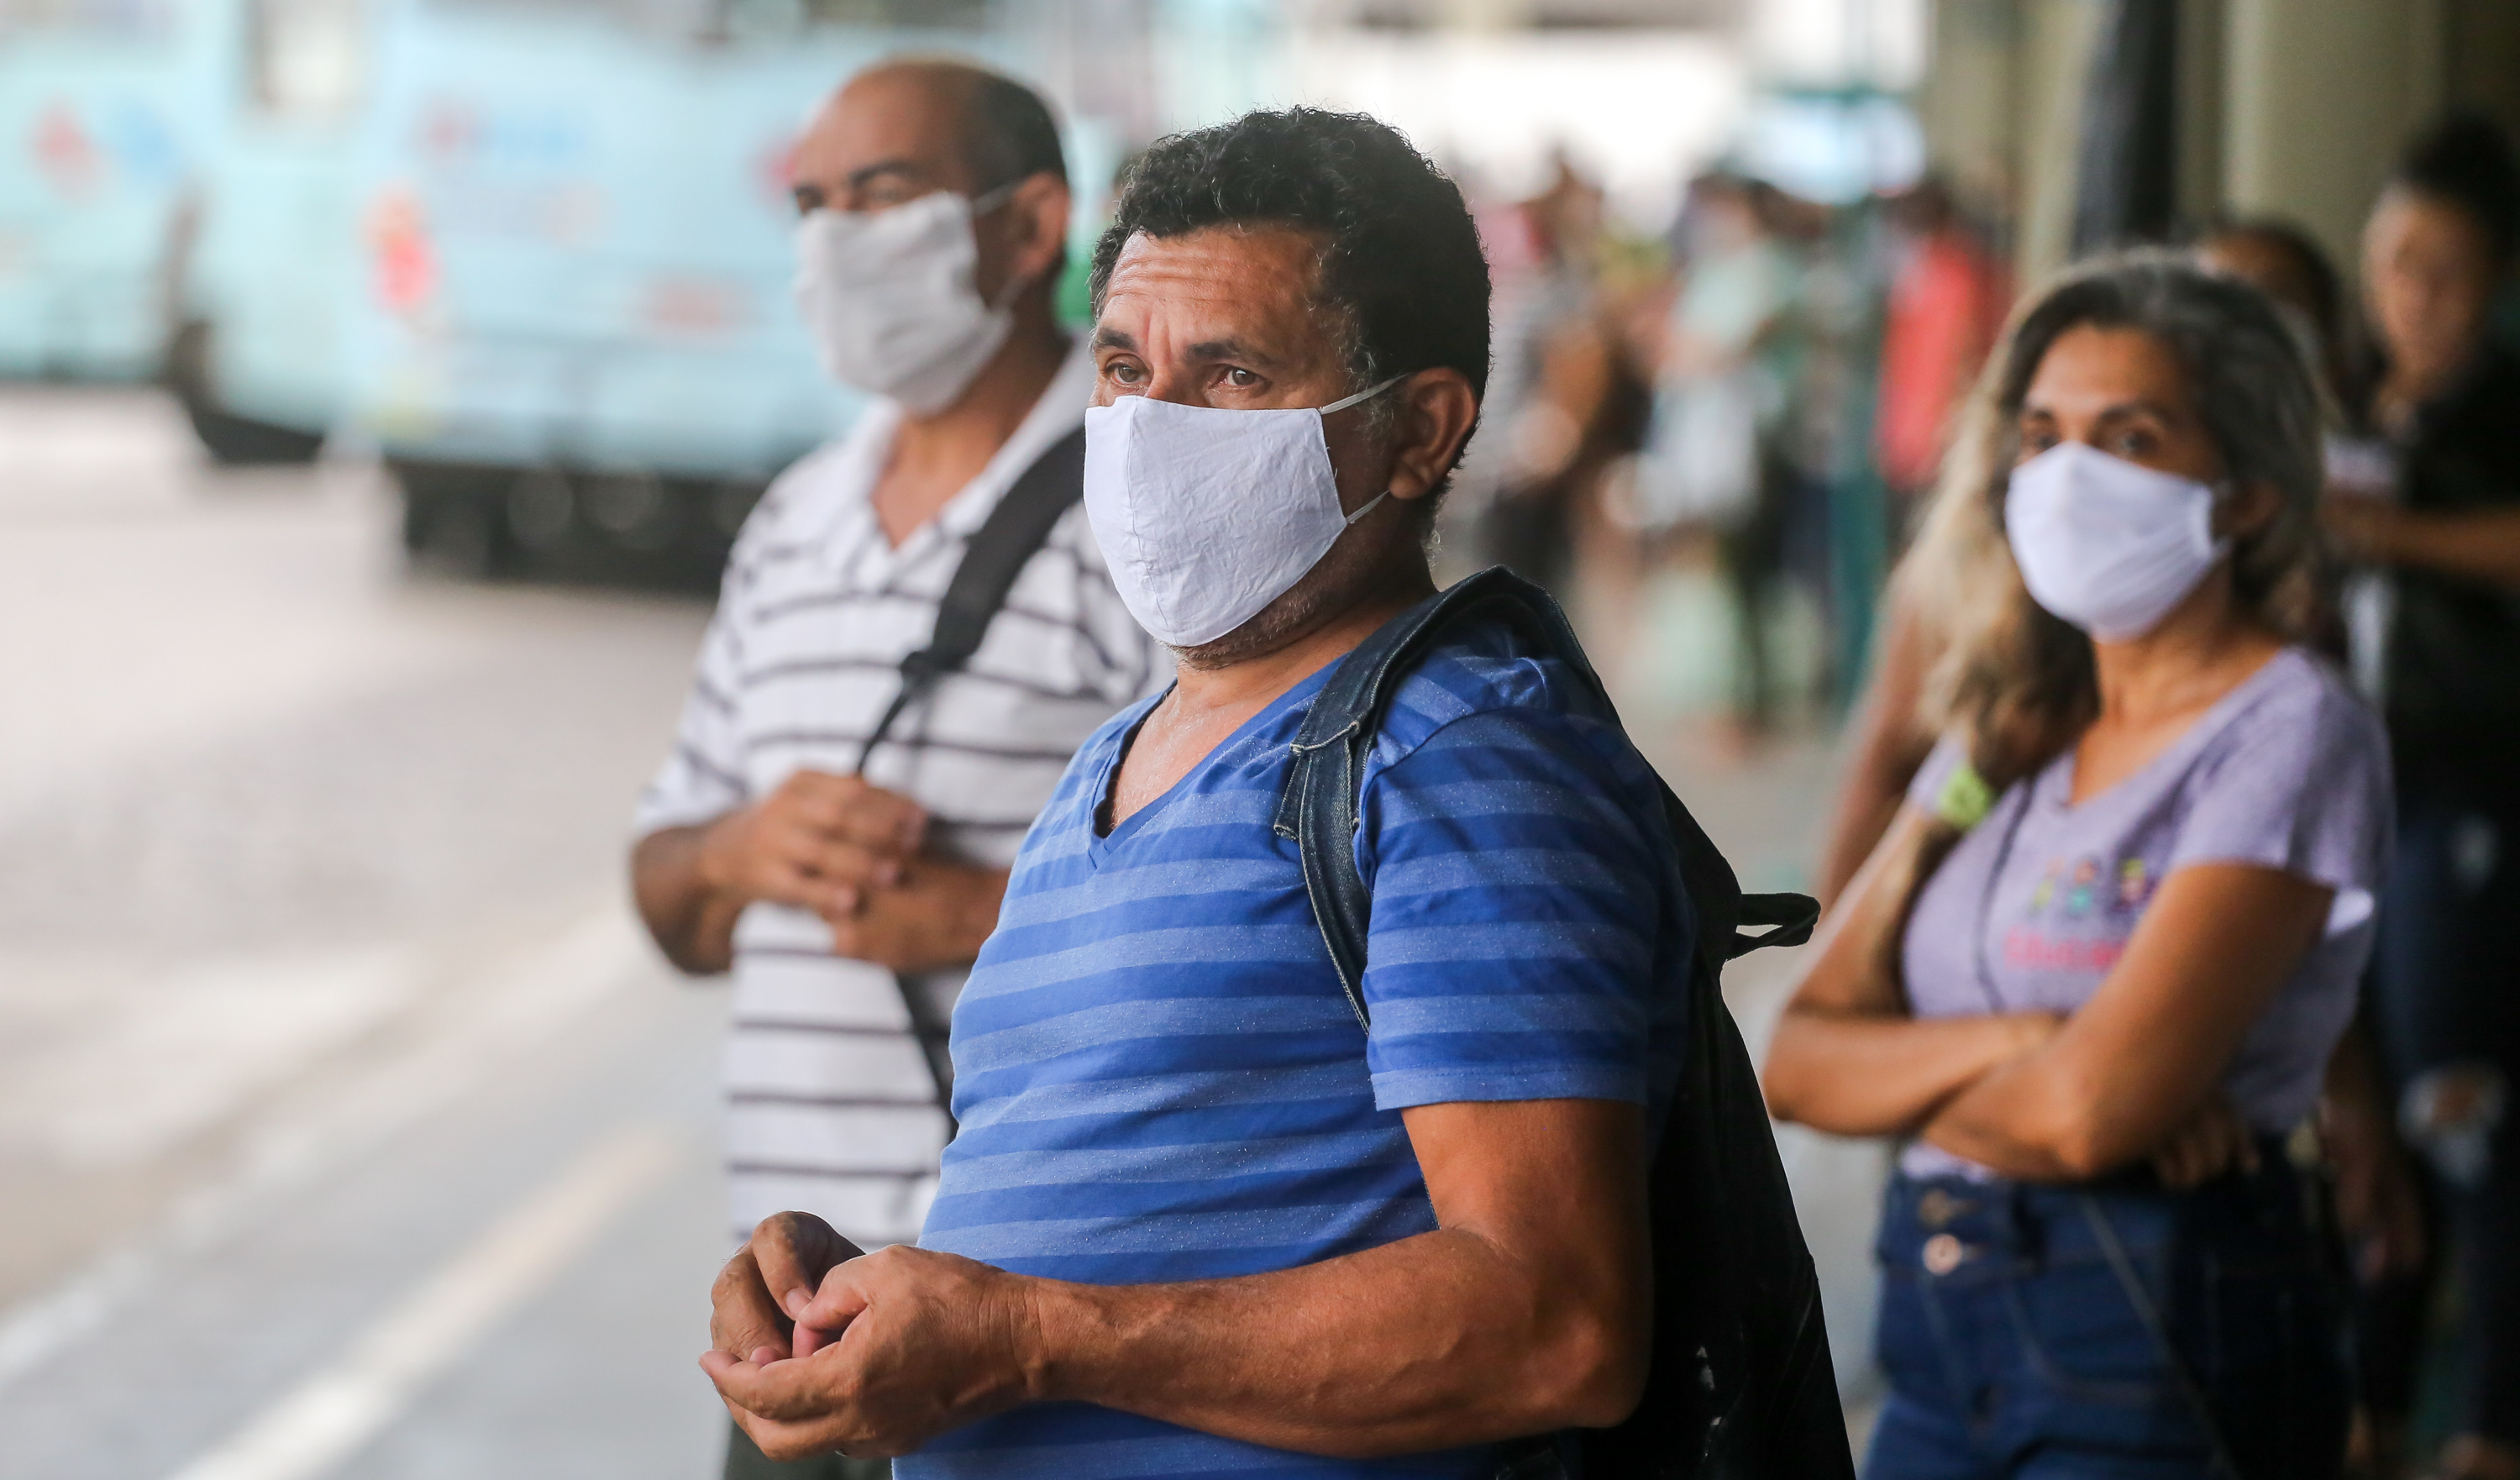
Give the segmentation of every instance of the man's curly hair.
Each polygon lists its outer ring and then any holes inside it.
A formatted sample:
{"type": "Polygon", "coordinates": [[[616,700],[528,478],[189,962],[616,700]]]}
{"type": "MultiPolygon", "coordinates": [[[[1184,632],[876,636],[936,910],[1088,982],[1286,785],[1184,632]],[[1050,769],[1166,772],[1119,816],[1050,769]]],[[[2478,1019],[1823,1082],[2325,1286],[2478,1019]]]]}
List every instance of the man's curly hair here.
{"type": "Polygon", "coordinates": [[[1296,108],[1251,112],[1225,124],[1163,138],[1142,154],[1123,179],[1113,217],[1093,253],[1091,288],[1098,313],[1118,255],[1131,236],[1173,237],[1216,225],[1284,225],[1315,234],[1323,240],[1319,283],[1323,306],[1348,321],[1348,363],[1356,390],[1395,375],[1441,367],[1459,370],[1483,398],[1490,357],[1490,278],[1476,229],[1458,187],[1393,128],[1368,115],[1296,108]]]}

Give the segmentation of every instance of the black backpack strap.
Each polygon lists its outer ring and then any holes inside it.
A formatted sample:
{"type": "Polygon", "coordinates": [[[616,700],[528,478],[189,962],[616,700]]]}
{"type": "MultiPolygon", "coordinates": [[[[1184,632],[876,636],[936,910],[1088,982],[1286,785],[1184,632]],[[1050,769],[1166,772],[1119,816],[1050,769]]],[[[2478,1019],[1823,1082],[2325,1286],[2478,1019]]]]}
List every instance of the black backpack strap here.
{"type": "Polygon", "coordinates": [[[899,690],[863,743],[856,769],[862,775],[867,761],[908,706],[930,690],[943,676],[961,669],[973,654],[1025,564],[1043,546],[1060,517],[1081,499],[1085,434],[1081,426],[1040,454],[1004,493],[969,541],[941,600],[928,644],[901,659],[899,690]]]}
{"type": "MultiPolygon", "coordinates": [[[[1655,1242],[1654,1361],[1640,1410],[1615,1428],[1536,1436],[1499,1447],[1499,1480],[1558,1480],[1570,1473],[1610,1480],[1688,1474],[1745,1480],[1853,1480],[1813,1275],[1753,1071],[1719,991],[1722,965],[1746,951],[1807,940],[1819,910],[1803,895],[1742,895],[1730,865],[1668,787],[1661,787],[1676,863],[1697,920],[1697,957],[1687,988],[1691,1003],[1685,1064],[1648,1179],[1655,1242]]],[[[1618,716],[1558,606],[1538,588],[1501,568],[1485,571],[1418,604],[1369,637],[1330,674],[1299,731],[1274,829],[1296,843],[1315,918],[1358,1022],[1370,1019],[1362,987],[1372,902],[1353,851],[1362,766],[1396,684],[1451,627],[1470,621],[1504,620],[1575,672],[1609,724],[1618,716]]]]}
{"type": "MultiPolygon", "coordinates": [[[[1500,566],[1480,572],[1418,604],[1373,633],[1343,658],[1315,700],[1293,743],[1293,759],[1274,824],[1277,833],[1296,841],[1314,914],[1349,1003],[1361,1025],[1371,1017],[1361,986],[1372,909],[1371,893],[1356,869],[1353,848],[1362,767],[1392,691],[1435,641],[1456,624],[1477,618],[1504,619],[1525,630],[1541,647],[1575,669],[1612,724],[1617,714],[1560,607],[1544,590],[1500,566]]],[[[1817,903],[1799,894],[1742,895],[1728,862],[1666,786],[1664,793],[1685,884],[1698,913],[1700,953],[1714,969],[1747,951],[1807,941],[1818,916],[1817,903]],[[1743,935],[1740,925],[1767,926],[1765,934],[1743,935]]]]}
{"type": "MultiPolygon", "coordinates": [[[[1361,1025],[1370,1020],[1362,984],[1372,897],[1355,865],[1352,848],[1362,764],[1397,677],[1404,676],[1444,629],[1473,610],[1493,608],[1520,622],[1564,625],[1564,619],[1544,592],[1498,566],[1427,598],[1382,626],[1344,657],[1314,700],[1291,747],[1293,756],[1274,826],[1280,835],[1296,841],[1315,916],[1348,1000],[1361,1025]]],[[[1557,647],[1581,664],[1581,651],[1568,629],[1557,647]]]]}
{"type": "MultiPolygon", "coordinates": [[[[1055,525],[1082,497],[1084,431],[1080,426],[1037,457],[1004,493],[969,541],[940,602],[928,644],[902,658],[899,690],[863,743],[855,770],[862,776],[868,759],[912,702],[930,692],[941,678],[962,669],[976,650],[1025,564],[1042,549],[1055,525]]],[[[950,1128],[953,1077],[947,1030],[915,981],[896,975],[901,997],[950,1128]]]]}

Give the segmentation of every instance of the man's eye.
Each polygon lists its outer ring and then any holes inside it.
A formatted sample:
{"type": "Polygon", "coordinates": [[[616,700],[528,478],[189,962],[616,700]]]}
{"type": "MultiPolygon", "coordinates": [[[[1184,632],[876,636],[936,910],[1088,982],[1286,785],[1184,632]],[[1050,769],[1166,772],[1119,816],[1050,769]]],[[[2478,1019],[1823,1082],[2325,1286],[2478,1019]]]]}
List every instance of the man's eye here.
{"type": "Polygon", "coordinates": [[[1121,383],[1136,383],[1140,376],[1139,366],[1125,362],[1115,362],[1106,369],[1106,375],[1112,380],[1121,383]]]}
{"type": "Polygon", "coordinates": [[[1259,379],[1254,373],[1238,368],[1228,368],[1224,374],[1227,383],[1238,388],[1246,388],[1257,384],[1259,379]]]}
{"type": "Polygon", "coordinates": [[[2023,432],[2020,439],[2024,457],[2049,450],[2057,444],[2058,438],[2052,431],[2043,429],[2023,432]]]}

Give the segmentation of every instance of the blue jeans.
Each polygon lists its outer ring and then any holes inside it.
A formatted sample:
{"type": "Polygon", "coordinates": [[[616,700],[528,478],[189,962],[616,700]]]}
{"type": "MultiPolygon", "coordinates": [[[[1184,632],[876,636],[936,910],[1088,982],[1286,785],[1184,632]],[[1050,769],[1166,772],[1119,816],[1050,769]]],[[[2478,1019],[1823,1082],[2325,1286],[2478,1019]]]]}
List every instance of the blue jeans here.
{"type": "Polygon", "coordinates": [[[2087,1188],[1896,1177],[1889,1188],[1876,1251],[1884,1276],[1876,1345],[1891,1388],[1865,1465],[1866,1480],[2081,1480],[2220,1476],[2229,1480],[2331,1480],[2339,1471],[2350,1404],[2340,1291],[2302,1179],[2272,1160],[2265,1171],[2175,1194],[2132,1181],[2087,1188]],[[2143,1302],[2139,1305],[2111,1259],[2110,1233],[2143,1302]]]}

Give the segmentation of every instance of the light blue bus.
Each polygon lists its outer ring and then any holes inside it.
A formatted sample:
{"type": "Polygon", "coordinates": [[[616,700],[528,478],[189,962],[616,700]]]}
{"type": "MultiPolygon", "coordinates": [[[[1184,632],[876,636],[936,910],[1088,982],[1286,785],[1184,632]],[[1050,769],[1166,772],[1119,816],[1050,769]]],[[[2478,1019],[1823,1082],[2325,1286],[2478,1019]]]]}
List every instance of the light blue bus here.
{"type": "Polygon", "coordinates": [[[896,51],[947,50],[1047,80],[1065,101],[1082,247],[1124,143],[1248,107],[1263,91],[1281,22],[1268,0],[0,0],[0,128],[68,108],[114,170],[79,177],[78,150],[63,145],[58,181],[111,180],[118,194],[77,198],[0,162],[0,374],[164,376],[214,452],[239,459],[308,457],[330,436],[376,448],[399,481],[412,552],[460,571],[585,573],[699,585],[713,581],[731,534],[778,468],[847,426],[857,402],[822,378],[791,305],[787,153],[811,111],[838,78],[896,51]],[[45,244],[30,269],[9,254],[21,238],[45,244]]]}
{"type": "Polygon", "coordinates": [[[220,15],[177,0],[0,0],[0,377],[126,381],[155,374],[163,352],[169,304],[178,287],[179,246],[193,217],[200,170],[215,142],[220,15]]]}
{"type": "Polygon", "coordinates": [[[889,26],[793,26],[773,34],[712,33],[624,20],[615,7],[498,7],[406,0],[386,9],[376,46],[386,57],[351,164],[354,280],[340,295],[344,426],[379,444],[404,490],[410,548],[457,568],[563,570],[588,563],[666,581],[713,581],[727,540],[776,470],[847,424],[856,402],[821,377],[789,300],[791,221],[784,160],[805,116],[838,77],[875,57],[909,46],[941,46],[1006,63],[987,29],[920,34],[889,26]]]}

